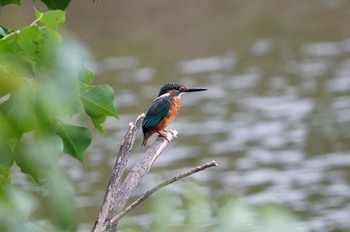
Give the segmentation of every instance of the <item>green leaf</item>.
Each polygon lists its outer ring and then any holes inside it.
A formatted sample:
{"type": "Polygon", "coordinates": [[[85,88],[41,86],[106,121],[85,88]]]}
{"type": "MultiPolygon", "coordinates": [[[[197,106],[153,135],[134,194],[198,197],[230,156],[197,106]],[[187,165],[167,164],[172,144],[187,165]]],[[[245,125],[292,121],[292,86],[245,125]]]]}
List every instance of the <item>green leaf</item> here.
{"type": "Polygon", "coordinates": [[[8,184],[9,179],[9,175],[10,171],[8,170],[11,169],[7,166],[0,163],[0,187],[6,184],[7,182],[8,184]]]}
{"type": "Polygon", "coordinates": [[[87,85],[91,83],[94,77],[94,73],[90,70],[87,68],[85,68],[81,70],[79,74],[79,80],[83,85],[87,85]]]}
{"type": "Polygon", "coordinates": [[[62,138],[64,145],[64,151],[67,153],[71,154],[73,157],[79,159],[77,160],[83,161],[84,152],[85,152],[91,141],[91,135],[88,129],[87,129],[83,127],[75,126],[62,123],[58,123],[57,131],[57,135],[58,135],[62,138]]]}
{"type": "Polygon", "coordinates": [[[1,38],[7,35],[7,34],[4,28],[0,26],[0,38],[1,38]]]}
{"type": "MultiPolygon", "coordinates": [[[[9,121],[5,115],[4,117],[1,107],[0,108],[0,167],[2,166],[5,168],[10,168],[13,163],[14,160],[12,152],[9,144],[12,138],[12,133],[14,133],[14,131],[9,122],[9,121]]],[[[2,171],[3,170],[0,170],[0,176],[2,171]]]]}
{"type": "Polygon", "coordinates": [[[2,38],[7,35],[14,32],[14,31],[1,25],[0,26],[0,38],[2,38]]]}
{"type": "Polygon", "coordinates": [[[56,227],[62,229],[54,231],[76,231],[78,221],[77,218],[76,204],[74,202],[74,197],[73,199],[74,193],[73,188],[71,184],[65,177],[65,176],[59,173],[49,173],[47,182],[50,210],[54,217],[53,220],[56,227]]]}
{"type": "Polygon", "coordinates": [[[41,48],[45,38],[43,33],[38,26],[34,25],[21,29],[18,34],[17,39],[18,44],[26,54],[30,57],[37,57],[41,50],[39,49],[41,48]]]}
{"type": "Polygon", "coordinates": [[[92,121],[96,129],[97,129],[101,132],[104,132],[104,130],[102,126],[102,125],[105,121],[106,120],[106,116],[101,116],[103,117],[96,118],[92,118],[92,121]]]}
{"type": "MultiPolygon", "coordinates": [[[[8,54],[10,54],[18,59],[19,59],[18,53],[20,53],[22,52],[17,42],[18,33],[12,33],[11,31],[11,33],[5,36],[4,38],[0,39],[0,55],[2,55],[2,57],[0,57],[0,59],[6,59],[8,54]],[[14,55],[17,54],[16,56],[14,55]]],[[[12,59],[10,60],[7,59],[8,63],[11,63],[12,59]]],[[[1,62],[2,65],[6,64],[4,63],[6,62],[1,62]]]]}
{"type": "Polygon", "coordinates": [[[53,46],[54,48],[54,45],[59,45],[62,41],[62,36],[55,30],[51,28],[46,28],[45,30],[45,34],[47,38],[47,40],[50,42],[51,50],[53,46]]]}
{"type": "MultiPolygon", "coordinates": [[[[37,119],[34,107],[33,106],[33,102],[35,98],[33,91],[24,91],[18,94],[14,95],[9,100],[6,109],[6,116],[11,124],[15,127],[18,132],[26,132],[32,130],[37,124],[37,119]]],[[[42,109],[40,109],[40,113],[42,113],[42,109]]]]}
{"type": "Polygon", "coordinates": [[[112,88],[110,86],[106,85],[98,85],[96,86],[90,86],[84,90],[81,90],[81,97],[84,108],[86,112],[90,117],[95,118],[99,118],[105,116],[111,116],[118,117],[116,110],[114,106],[114,92],[112,88]]]}
{"type": "Polygon", "coordinates": [[[6,142],[7,142],[6,140],[2,140],[1,142],[0,140],[0,153],[1,151],[0,160],[0,165],[4,165],[6,167],[11,167],[12,164],[14,159],[13,160],[13,156],[11,150],[9,146],[6,142]]]}
{"type": "Polygon", "coordinates": [[[0,187],[0,225],[1,231],[5,232],[9,232],[34,231],[45,231],[41,229],[37,230],[38,227],[28,221],[30,217],[31,219],[31,214],[37,209],[38,203],[28,192],[22,191],[14,184],[8,184],[0,187]]]}
{"type": "Polygon", "coordinates": [[[20,5],[20,0],[1,0],[0,3],[0,7],[3,6],[10,4],[13,4],[20,5]]]}
{"type": "Polygon", "coordinates": [[[41,0],[48,8],[50,10],[57,10],[57,9],[61,10],[65,10],[68,5],[69,5],[70,1],[71,0],[41,0]]]}
{"type": "Polygon", "coordinates": [[[65,12],[61,10],[54,10],[43,13],[35,9],[35,15],[38,21],[39,21],[49,27],[55,29],[57,29],[59,25],[64,23],[65,21],[65,12]]]}
{"type": "Polygon", "coordinates": [[[20,167],[21,171],[28,174],[34,178],[38,183],[50,172],[55,170],[58,158],[63,154],[63,143],[60,137],[55,135],[56,136],[40,137],[36,137],[30,136],[23,141],[17,145],[14,151],[14,157],[16,164],[20,167]]]}

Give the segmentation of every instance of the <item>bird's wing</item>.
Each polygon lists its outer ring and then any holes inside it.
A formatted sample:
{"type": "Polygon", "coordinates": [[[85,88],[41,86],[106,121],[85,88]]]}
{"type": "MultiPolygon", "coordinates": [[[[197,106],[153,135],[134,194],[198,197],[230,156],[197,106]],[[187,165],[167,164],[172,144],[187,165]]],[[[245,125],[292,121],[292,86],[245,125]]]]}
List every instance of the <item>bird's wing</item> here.
{"type": "Polygon", "coordinates": [[[142,127],[144,133],[149,129],[155,127],[167,114],[170,108],[170,104],[171,104],[170,100],[165,97],[161,97],[156,99],[152,102],[152,103],[147,113],[143,122],[142,127]]]}

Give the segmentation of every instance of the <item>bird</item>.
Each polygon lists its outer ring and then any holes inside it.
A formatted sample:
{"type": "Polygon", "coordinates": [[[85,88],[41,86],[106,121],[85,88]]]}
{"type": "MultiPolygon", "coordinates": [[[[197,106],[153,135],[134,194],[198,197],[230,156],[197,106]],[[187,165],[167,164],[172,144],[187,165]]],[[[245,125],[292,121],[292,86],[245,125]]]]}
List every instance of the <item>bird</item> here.
{"type": "Polygon", "coordinates": [[[181,102],[180,97],[185,93],[204,91],[206,91],[206,88],[190,88],[178,83],[165,83],[160,89],[158,96],[152,103],[142,123],[143,137],[142,146],[145,146],[148,140],[154,133],[158,133],[158,135],[167,139],[160,131],[166,131],[165,129],[170,122],[174,120],[180,109],[181,102]]]}

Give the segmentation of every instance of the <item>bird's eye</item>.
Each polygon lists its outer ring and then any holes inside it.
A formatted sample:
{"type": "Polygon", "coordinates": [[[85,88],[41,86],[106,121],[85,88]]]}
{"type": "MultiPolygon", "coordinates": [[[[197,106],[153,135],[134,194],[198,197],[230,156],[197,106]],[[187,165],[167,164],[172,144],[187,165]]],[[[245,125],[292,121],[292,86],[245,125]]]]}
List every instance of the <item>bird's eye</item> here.
{"type": "Polygon", "coordinates": [[[185,88],[186,87],[182,86],[177,89],[181,91],[185,90],[185,88]]]}

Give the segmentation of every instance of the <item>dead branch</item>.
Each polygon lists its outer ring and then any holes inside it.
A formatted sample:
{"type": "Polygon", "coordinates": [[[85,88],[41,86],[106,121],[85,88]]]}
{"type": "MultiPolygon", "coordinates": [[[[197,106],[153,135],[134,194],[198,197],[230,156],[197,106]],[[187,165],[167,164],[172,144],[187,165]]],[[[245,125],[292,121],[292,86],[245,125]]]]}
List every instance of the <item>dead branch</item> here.
{"type": "Polygon", "coordinates": [[[119,188],[122,176],[123,176],[127,162],[129,158],[130,152],[133,146],[139,128],[144,118],[144,114],[140,114],[134,123],[129,122],[129,126],[125,136],[120,147],[114,167],[112,173],[101,208],[93,229],[92,231],[95,232],[104,231],[109,221],[114,212],[116,212],[116,201],[117,201],[116,197],[117,189],[119,188]]]}
{"type": "Polygon", "coordinates": [[[212,167],[217,167],[217,163],[215,161],[211,161],[211,162],[204,164],[184,173],[179,174],[173,177],[162,182],[148,191],[136,200],[126,208],[117,215],[116,216],[112,218],[111,223],[113,223],[119,221],[122,217],[140,204],[150,196],[157,191],[164,187],[177,181],[182,179],[183,178],[191,175],[195,173],[206,169],[212,167]]]}
{"type": "Polygon", "coordinates": [[[147,150],[144,156],[140,158],[136,165],[132,168],[127,176],[118,190],[117,195],[117,204],[118,214],[122,210],[130,197],[133,189],[138,185],[142,178],[150,169],[152,165],[166,147],[171,140],[174,139],[177,134],[177,131],[168,131],[166,135],[167,135],[167,140],[162,137],[158,137],[158,138],[147,150]]]}
{"type": "Polygon", "coordinates": [[[134,144],[138,130],[145,116],[143,114],[138,117],[134,123],[129,123],[128,129],[120,147],[112,173],[100,211],[94,226],[92,232],[106,232],[117,231],[117,226],[119,219],[138,205],[152,194],[161,188],[187,176],[210,167],[217,166],[215,161],[197,167],[185,173],[180,174],[172,178],[161,183],[141,196],[137,201],[133,203],[125,209],[124,208],[127,202],[131,196],[132,192],[142,179],[144,175],[146,175],[155,161],[166,147],[177,135],[178,131],[168,131],[166,134],[166,138],[162,137],[158,137],[154,143],[148,148],[146,152],[129,172],[123,181],[122,178],[125,172],[125,168],[129,158],[131,150],[134,144]]]}

